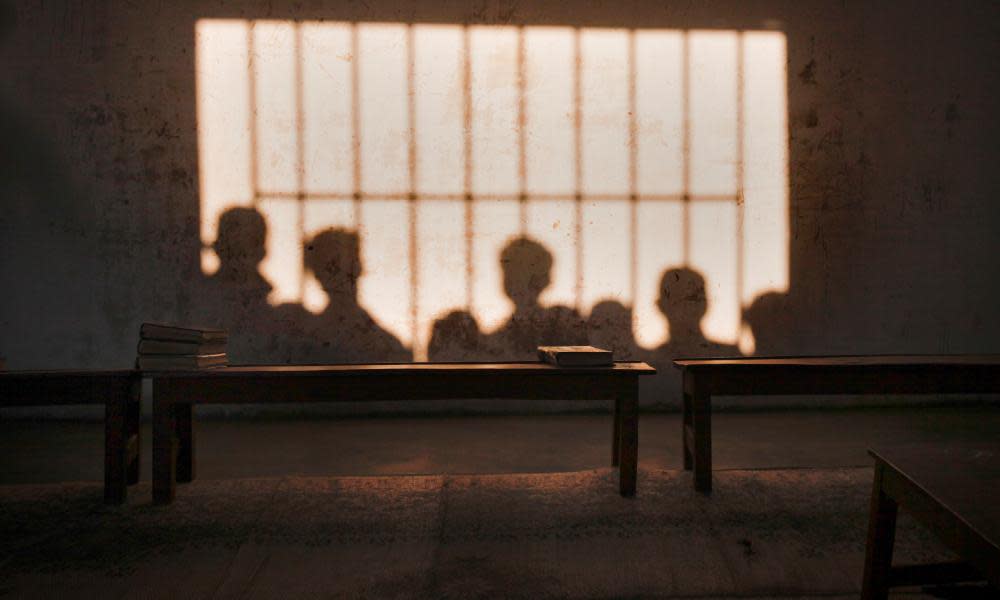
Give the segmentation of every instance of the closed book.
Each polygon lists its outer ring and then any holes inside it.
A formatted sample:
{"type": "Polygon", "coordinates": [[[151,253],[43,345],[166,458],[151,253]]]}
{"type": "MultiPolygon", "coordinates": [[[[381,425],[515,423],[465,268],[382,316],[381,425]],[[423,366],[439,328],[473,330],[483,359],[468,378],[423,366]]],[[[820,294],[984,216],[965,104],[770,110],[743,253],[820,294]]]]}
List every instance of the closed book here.
{"type": "Polygon", "coordinates": [[[200,343],[192,342],[184,342],[150,339],[143,339],[139,342],[137,350],[140,355],[206,355],[226,353],[226,341],[200,343]]]}
{"type": "Polygon", "coordinates": [[[543,361],[561,367],[584,366],[613,366],[613,356],[611,351],[601,349],[591,346],[539,346],[538,350],[539,358],[543,361]]]}
{"type": "Polygon", "coordinates": [[[222,329],[175,326],[171,325],[154,323],[142,323],[139,336],[143,339],[149,339],[195,343],[222,342],[228,340],[228,332],[222,329]]]}
{"type": "Polygon", "coordinates": [[[206,355],[140,355],[137,360],[137,368],[141,370],[162,370],[185,369],[197,369],[227,365],[227,357],[225,353],[206,355]]]}

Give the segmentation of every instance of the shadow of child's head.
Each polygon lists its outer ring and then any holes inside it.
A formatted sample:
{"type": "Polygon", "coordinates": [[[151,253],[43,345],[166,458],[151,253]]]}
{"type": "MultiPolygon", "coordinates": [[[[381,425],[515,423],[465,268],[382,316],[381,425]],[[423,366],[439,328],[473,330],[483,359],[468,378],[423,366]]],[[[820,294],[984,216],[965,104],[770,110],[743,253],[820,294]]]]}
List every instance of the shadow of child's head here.
{"type": "Polygon", "coordinates": [[[789,310],[787,294],[777,292],[767,292],[757,297],[750,306],[743,310],[743,319],[750,327],[754,340],[754,354],[758,356],[776,355],[785,353],[789,351],[788,342],[789,335],[795,330],[791,321],[793,313],[789,310]]]}
{"type": "Polygon", "coordinates": [[[684,267],[665,270],[660,283],[660,293],[657,303],[659,309],[669,322],[672,336],[677,332],[698,330],[707,310],[707,299],[704,279],[701,274],[694,270],[684,267]]]}
{"type": "Polygon", "coordinates": [[[527,308],[538,304],[538,298],[551,281],[551,271],[553,264],[552,254],[540,243],[525,237],[521,237],[508,242],[501,254],[501,267],[503,271],[503,285],[505,293],[518,308],[527,308]]]}
{"type": "Polygon", "coordinates": [[[227,209],[219,218],[217,239],[212,246],[219,258],[221,266],[228,269],[254,269],[266,257],[267,225],[263,216],[254,208],[239,207],[227,209]]]}
{"type": "Polygon", "coordinates": [[[349,292],[354,293],[362,271],[359,237],[355,232],[343,229],[331,228],[318,233],[305,244],[304,265],[315,277],[322,287],[328,294],[349,292]]]}

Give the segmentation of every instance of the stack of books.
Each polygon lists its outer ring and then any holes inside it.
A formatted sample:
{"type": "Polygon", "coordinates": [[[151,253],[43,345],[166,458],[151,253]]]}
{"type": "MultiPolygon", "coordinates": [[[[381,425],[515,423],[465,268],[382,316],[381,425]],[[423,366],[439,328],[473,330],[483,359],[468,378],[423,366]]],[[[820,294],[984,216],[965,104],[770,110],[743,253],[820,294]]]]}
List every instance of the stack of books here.
{"type": "Polygon", "coordinates": [[[537,349],[540,360],[561,367],[580,367],[613,366],[613,356],[611,351],[589,346],[539,346],[537,349]]]}
{"type": "Polygon", "coordinates": [[[145,370],[196,369],[223,366],[227,364],[226,346],[228,339],[228,334],[225,330],[175,326],[152,323],[143,323],[140,330],[140,341],[138,347],[137,369],[145,370]]]}

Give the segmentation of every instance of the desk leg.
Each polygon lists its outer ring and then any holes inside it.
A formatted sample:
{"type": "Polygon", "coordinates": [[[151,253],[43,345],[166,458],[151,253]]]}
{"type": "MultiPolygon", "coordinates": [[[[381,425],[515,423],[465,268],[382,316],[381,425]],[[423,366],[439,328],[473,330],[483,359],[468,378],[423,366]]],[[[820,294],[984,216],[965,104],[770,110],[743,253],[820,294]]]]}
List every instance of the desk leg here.
{"type": "Polygon", "coordinates": [[[619,466],[620,460],[621,423],[622,407],[622,401],[620,397],[616,397],[614,402],[612,446],[612,466],[619,466]]]}
{"type": "Polygon", "coordinates": [[[638,382],[636,377],[631,377],[626,380],[619,389],[616,398],[616,407],[620,404],[619,469],[620,494],[627,497],[634,496],[636,492],[638,453],[638,382]]]}
{"type": "Polygon", "coordinates": [[[153,500],[155,504],[168,504],[173,501],[175,494],[176,470],[176,452],[177,444],[175,435],[174,400],[171,394],[169,381],[153,381],[153,500]]]}
{"type": "Polygon", "coordinates": [[[178,442],[176,476],[178,482],[184,483],[193,481],[195,477],[193,415],[193,406],[189,403],[174,403],[174,410],[176,434],[178,442]]]}
{"type": "Polygon", "coordinates": [[[115,385],[115,389],[109,391],[105,401],[105,422],[104,499],[106,504],[121,504],[125,502],[127,491],[126,486],[127,474],[128,430],[127,415],[129,399],[128,387],[122,388],[115,385]]]}
{"type": "Polygon", "coordinates": [[[128,408],[126,417],[127,421],[127,439],[128,457],[127,484],[131,485],[139,483],[141,472],[141,398],[142,378],[137,376],[133,380],[130,387],[130,394],[128,408]]]}
{"type": "Polygon", "coordinates": [[[880,462],[876,462],[875,473],[871,500],[865,564],[861,596],[863,600],[886,600],[888,596],[890,574],[898,507],[896,502],[882,491],[884,468],[880,462]]]}
{"type": "Polygon", "coordinates": [[[692,470],[694,465],[692,442],[693,433],[692,408],[692,396],[688,389],[693,389],[693,376],[689,371],[685,369],[682,376],[682,432],[683,466],[684,470],[692,470]]]}
{"type": "Polygon", "coordinates": [[[703,381],[693,380],[692,384],[691,397],[692,413],[691,417],[694,443],[693,454],[694,480],[695,489],[700,492],[707,493],[712,492],[712,458],[711,435],[711,397],[704,385],[703,381]]]}

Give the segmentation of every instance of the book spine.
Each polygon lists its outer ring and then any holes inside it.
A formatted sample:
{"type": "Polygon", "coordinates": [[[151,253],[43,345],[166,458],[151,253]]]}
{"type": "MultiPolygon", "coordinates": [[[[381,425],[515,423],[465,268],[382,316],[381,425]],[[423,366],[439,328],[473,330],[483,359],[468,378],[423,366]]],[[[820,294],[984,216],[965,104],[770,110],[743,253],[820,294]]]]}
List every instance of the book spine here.
{"type": "Polygon", "coordinates": [[[142,355],[204,355],[225,353],[226,349],[226,342],[193,343],[147,339],[140,341],[137,347],[137,352],[142,355]]]}
{"type": "Polygon", "coordinates": [[[150,323],[143,323],[140,328],[140,338],[154,340],[194,343],[210,343],[225,342],[228,338],[228,332],[222,330],[179,327],[150,323]]]}

